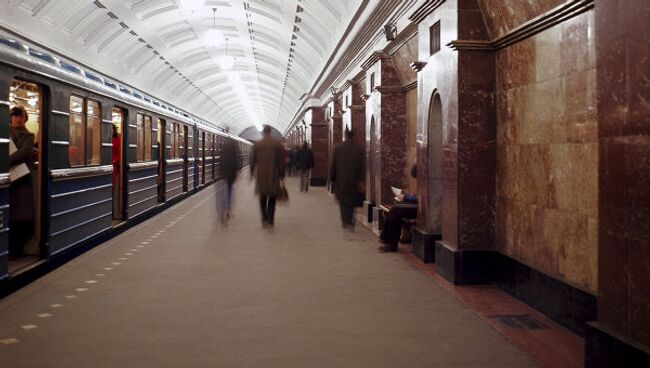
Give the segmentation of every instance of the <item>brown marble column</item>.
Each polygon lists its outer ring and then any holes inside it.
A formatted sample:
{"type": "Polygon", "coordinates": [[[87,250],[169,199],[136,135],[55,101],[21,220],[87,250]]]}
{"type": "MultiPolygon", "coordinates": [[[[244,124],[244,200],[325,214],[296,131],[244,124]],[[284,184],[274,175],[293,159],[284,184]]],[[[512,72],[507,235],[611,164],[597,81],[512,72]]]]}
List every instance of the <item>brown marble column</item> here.
{"type": "Polygon", "coordinates": [[[435,246],[436,269],[444,277],[454,283],[463,284],[491,282],[490,272],[493,265],[491,259],[494,248],[495,213],[494,207],[495,187],[495,149],[496,129],[495,106],[495,56],[488,43],[488,36],[477,1],[466,1],[461,4],[456,2],[443,3],[424,17],[417,11],[411,18],[419,23],[419,59],[413,66],[418,71],[418,191],[421,208],[417,224],[423,232],[434,237],[439,229],[442,239],[435,246]],[[430,28],[440,21],[440,50],[431,50],[430,28]]]}
{"type": "Polygon", "coordinates": [[[385,203],[392,203],[394,195],[391,190],[391,186],[401,188],[405,187],[406,141],[406,103],[405,96],[391,58],[382,53],[376,53],[363,65],[366,72],[366,87],[370,93],[366,100],[366,144],[368,155],[369,178],[366,182],[366,197],[368,201],[377,205],[385,203]]]}
{"type": "Polygon", "coordinates": [[[598,322],[593,324],[587,336],[587,367],[632,366],[650,366],[650,133],[650,111],[648,102],[650,93],[650,5],[646,0],[596,0],[595,8],[597,64],[597,105],[599,140],[599,191],[598,322]]]}
{"type": "Polygon", "coordinates": [[[312,170],[310,182],[312,186],[325,186],[327,182],[329,166],[329,131],[324,108],[320,107],[313,107],[307,112],[305,120],[310,124],[311,130],[311,148],[314,154],[314,167],[312,170]]]}

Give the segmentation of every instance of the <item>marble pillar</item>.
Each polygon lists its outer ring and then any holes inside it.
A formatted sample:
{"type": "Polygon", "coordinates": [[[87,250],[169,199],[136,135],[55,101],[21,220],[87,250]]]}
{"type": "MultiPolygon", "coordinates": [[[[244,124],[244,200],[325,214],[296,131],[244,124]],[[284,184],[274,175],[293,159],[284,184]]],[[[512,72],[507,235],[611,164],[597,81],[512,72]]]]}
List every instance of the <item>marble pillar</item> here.
{"type": "Polygon", "coordinates": [[[621,366],[650,366],[650,147],[650,112],[648,101],[650,89],[650,4],[644,0],[596,0],[595,9],[597,84],[597,105],[599,148],[599,189],[598,320],[587,340],[587,367],[621,366]]]}
{"type": "Polygon", "coordinates": [[[329,166],[329,131],[324,108],[320,107],[312,107],[307,113],[305,118],[308,122],[311,132],[311,148],[314,154],[314,167],[312,170],[310,182],[312,186],[325,186],[327,182],[329,166]]]}
{"type": "Polygon", "coordinates": [[[379,205],[384,203],[388,204],[393,203],[394,196],[390,187],[405,188],[406,142],[406,99],[391,58],[383,53],[376,53],[363,65],[366,72],[366,86],[370,94],[366,96],[366,137],[368,176],[366,188],[366,201],[379,205]]]}

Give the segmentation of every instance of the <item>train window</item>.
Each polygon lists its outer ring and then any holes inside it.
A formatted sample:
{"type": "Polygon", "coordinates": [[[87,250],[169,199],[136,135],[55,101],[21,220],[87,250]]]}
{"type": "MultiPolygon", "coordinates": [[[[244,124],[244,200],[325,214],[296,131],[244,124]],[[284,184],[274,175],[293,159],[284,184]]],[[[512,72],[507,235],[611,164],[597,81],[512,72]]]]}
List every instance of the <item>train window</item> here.
{"type": "Polygon", "coordinates": [[[142,99],[142,95],[138,94],[140,93],[134,92],[133,91],[133,96],[139,99],[142,99]]]}
{"type": "Polygon", "coordinates": [[[10,88],[9,101],[12,107],[15,106],[20,106],[24,107],[28,114],[28,119],[25,127],[38,138],[39,134],[40,111],[41,105],[41,93],[39,87],[35,84],[30,83],[18,80],[13,80],[10,88]]]}
{"type": "Polygon", "coordinates": [[[77,96],[70,96],[69,141],[69,156],[70,166],[99,165],[100,161],[101,137],[101,107],[99,102],[85,99],[77,96]]]}
{"type": "Polygon", "coordinates": [[[55,60],[51,55],[47,54],[34,50],[30,49],[29,52],[30,55],[35,57],[39,59],[47,62],[53,64],[55,64],[55,60]]]}
{"type": "Polygon", "coordinates": [[[82,70],[79,68],[75,66],[64,61],[60,61],[60,64],[63,69],[70,72],[77,74],[82,74],[82,70]]]}
{"type": "Polygon", "coordinates": [[[83,99],[75,96],[71,96],[70,101],[69,138],[69,156],[70,166],[80,166],[84,165],[83,157],[85,157],[85,149],[83,121],[83,99]]]}
{"type": "Polygon", "coordinates": [[[117,88],[116,84],[113,83],[107,80],[105,80],[104,83],[107,87],[109,87],[113,89],[116,89],[117,88]]]}
{"type": "Polygon", "coordinates": [[[130,95],[131,94],[130,90],[124,87],[120,86],[119,89],[122,93],[125,93],[130,95]]]}
{"type": "Polygon", "coordinates": [[[152,118],[149,116],[145,116],[144,119],[144,161],[152,161],[152,118]]]}
{"type": "Polygon", "coordinates": [[[98,76],[90,72],[86,71],[85,70],[85,74],[88,79],[92,80],[101,84],[103,83],[102,79],[98,76]]]}
{"type": "Polygon", "coordinates": [[[21,50],[22,52],[22,46],[18,41],[11,39],[0,37],[0,44],[2,44],[8,46],[17,50],[21,50]]]}
{"type": "Polygon", "coordinates": [[[100,149],[101,147],[101,110],[99,102],[87,100],[86,137],[87,146],[86,155],[86,165],[99,165],[101,161],[100,149]]]}
{"type": "Polygon", "coordinates": [[[137,160],[138,162],[145,161],[150,161],[152,154],[152,121],[150,116],[138,113],[136,119],[136,127],[137,160]]]}

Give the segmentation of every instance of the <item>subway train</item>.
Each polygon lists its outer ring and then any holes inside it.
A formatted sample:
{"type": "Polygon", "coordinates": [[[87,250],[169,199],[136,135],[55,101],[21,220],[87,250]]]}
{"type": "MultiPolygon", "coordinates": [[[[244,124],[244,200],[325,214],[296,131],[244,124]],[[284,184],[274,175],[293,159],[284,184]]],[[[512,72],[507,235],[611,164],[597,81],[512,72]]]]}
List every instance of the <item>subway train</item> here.
{"type": "Polygon", "coordinates": [[[36,270],[51,268],[183,199],[219,179],[220,150],[227,140],[234,140],[240,149],[239,166],[247,165],[251,146],[250,142],[228,134],[221,128],[187,112],[126,85],[17,36],[0,32],[0,295],[36,270]],[[36,169],[31,173],[34,198],[34,236],[24,247],[24,256],[10,260],[8,249],[10,220],[9,215],[11,184],[9,165],[9,112],[13,106],[23,106],[28,112],[27,129],[36,135],[36,169]],[[113,166],[114,156],[119,154],[119,164],[113,166]],[[113,140],[120,148],[113,152],[113,140]]]}

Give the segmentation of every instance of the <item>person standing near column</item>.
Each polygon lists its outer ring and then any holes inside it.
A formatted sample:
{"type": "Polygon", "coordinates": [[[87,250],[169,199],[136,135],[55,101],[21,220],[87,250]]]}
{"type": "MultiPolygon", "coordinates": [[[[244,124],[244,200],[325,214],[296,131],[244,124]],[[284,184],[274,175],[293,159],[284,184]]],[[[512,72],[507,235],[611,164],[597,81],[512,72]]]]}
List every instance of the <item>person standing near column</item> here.
{"type": "Polygon", "coordinates": [[[284,149],[281,142],[271,136],[271,126],[265,125],[263,129],[263,138],[254,144],[250,160],[251,180],[255,177],[256,180],[255,191],[260,197],[260,205],[263,227],[272,227],[274,224],[274,217],[276,198],[281,189],[281,182],[285,175],[284,149]]]}
{"type": "Polygon", "coordinates": [[[304,142],[303,145],[297,153],[296,167],[299,172],[300,178],[300,188],[301,192],[307,192],[309,187],[310,174],[310,170],[314,167],[314,158],[312,150],[308,146],[307,142],[304,142]]]}
{"type": "Polygon", "coordinates": [[[353,212],[355,199],[365,175],[365,161],[363,149],[353,141],[353,131],[345,129],[345,141],[337,146],[334,150],[330,167],[330,181],[334,184],[335,194],[339,204],[343,229],[354,230],[353,212]]]}

